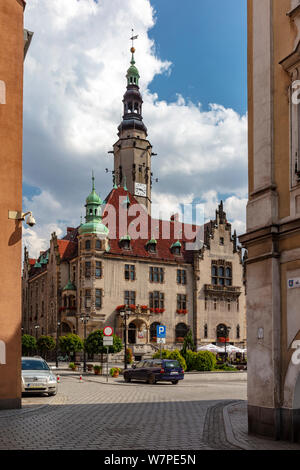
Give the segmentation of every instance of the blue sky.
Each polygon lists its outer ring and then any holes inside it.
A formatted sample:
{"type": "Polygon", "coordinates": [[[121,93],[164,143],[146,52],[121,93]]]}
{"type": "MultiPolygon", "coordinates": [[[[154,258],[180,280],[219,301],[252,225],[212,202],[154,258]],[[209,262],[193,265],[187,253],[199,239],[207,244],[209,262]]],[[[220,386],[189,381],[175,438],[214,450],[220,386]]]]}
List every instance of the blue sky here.
{"type": "Polygon", "coordinates": [[[164,60],[170,60],[173,64],[171,76],[164,75],[156,76],[149,87],[152,92],[158,93],[160,99],[173,102],[178,92],[195,102],[201,102],[205,110],[209,103],[217,103],[234,109],[241,114],[245,114],[247,107],[247,35],[246,12],[246,0],[150,0],[156,11],[156,25],[149,31],[149,36],[155,40],[157,53],[164,60]]]}

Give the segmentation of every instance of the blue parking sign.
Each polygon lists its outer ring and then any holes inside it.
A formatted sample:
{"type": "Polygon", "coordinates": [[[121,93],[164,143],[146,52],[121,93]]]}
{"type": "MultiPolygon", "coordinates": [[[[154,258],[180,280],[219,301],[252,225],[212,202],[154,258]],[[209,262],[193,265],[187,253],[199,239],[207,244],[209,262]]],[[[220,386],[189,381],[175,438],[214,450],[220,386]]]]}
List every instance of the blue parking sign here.
{"type": "Polygon", "coordinates": [[[166,338],[166,326],[162,325],[157,325],[157,338],[166,338]]]}

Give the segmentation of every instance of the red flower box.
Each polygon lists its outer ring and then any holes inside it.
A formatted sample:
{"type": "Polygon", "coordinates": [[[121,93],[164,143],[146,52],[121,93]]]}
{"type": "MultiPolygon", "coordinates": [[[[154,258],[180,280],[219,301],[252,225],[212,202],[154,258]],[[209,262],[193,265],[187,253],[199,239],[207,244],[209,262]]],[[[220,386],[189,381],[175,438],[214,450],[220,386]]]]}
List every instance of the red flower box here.
{"type": "Polygon", "coordinates": [[[177,309],[177,313],[180,314],[186,314],[189,312],[185,309],[177,309]]]}
{"type": "Polygon", "coordinates": [[[120,305],[116,307],[116,310],[119,311],[125,308],[125,305],[120,305]]]}

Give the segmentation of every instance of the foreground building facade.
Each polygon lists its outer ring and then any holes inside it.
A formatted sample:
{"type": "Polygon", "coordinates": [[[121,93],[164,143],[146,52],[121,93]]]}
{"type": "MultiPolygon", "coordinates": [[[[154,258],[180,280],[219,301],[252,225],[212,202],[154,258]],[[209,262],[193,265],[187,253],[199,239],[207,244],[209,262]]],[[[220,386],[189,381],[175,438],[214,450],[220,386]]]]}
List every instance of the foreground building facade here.
{"type": "Polygon", "coordinates": [[[1,281],[0,296],[0,408],[21,408],[21,284],[19,280],[22,263],[22,221],[15,218],[9,218],[9,212],[22,214],[22,135],[23,103],[23,61],[29,45],[32,34],[23,30],[23,21],[25,1],[21,0],[1,0],[0,5],[0,143],[0,220],[1,224],[0,243],[0,255],[1,259],[0,276],[1,281]]]}
{"type": "Polygon", "coordinates": [[[249,353],[248,368],[248,397],[249,431],[279,439],[288,439],[300,442],[300,368],[297,348],[300,337],[300,318],[299,314],[300,296],[300,132],[299,120],[300,34],[300,5],[298,0],[248,0],[248,31],[249,141],[249,200],[247,210],[247,234],[239,238],[248,252],[247,271],[247,340],[249,353]]]}
{"type": "Polygon", "coordinates": [[[36,259],[30,258],[30,254],[25,249],[23,276],[23,331],[32,335],[49,334],[54,336],[73,331],[83,337],[83,326],[80,316],[88,314],[87,333],[109,325],[131,346],[136,358],[152,353],[156,342],[156,325],[161,324],[167,327],[166,347],[173,348],[180,346],[187,331],[191,329],[197,345],[213,342],[219,344],[229,343],[245,347],[246,336],[245,299],[241,250],[238,246],[236,234],[232,232],[221,202],[217,209],[215,219],[200,227],[180,223],[176,214],[168,222],[151,217],[151,191],[152,183],[151,160],[154,155],[142,116],[142,97],[139,90],[139,73],[135,65],[134,52],[132,47],[132,59],[127,74],[127,88],[123,98],[124,110],[123,118],[118,130],[118,140],[113,147],[114,162],[113,177],[114,188],[103,202],[96,192],[94,177],[92,181],[92,190],[86,200],[85,222],[76,228],[68,228],[66,236],[59,240],[54,232],[51,237],[50,247],[36,259]],[[128,305],[128,315],[126,332],[120,311],[128,305]],[[202,243],[191,247],[200,232],[202,243]],[[228,338],[224,337],[225,326],[230,331],[228,338]]]}

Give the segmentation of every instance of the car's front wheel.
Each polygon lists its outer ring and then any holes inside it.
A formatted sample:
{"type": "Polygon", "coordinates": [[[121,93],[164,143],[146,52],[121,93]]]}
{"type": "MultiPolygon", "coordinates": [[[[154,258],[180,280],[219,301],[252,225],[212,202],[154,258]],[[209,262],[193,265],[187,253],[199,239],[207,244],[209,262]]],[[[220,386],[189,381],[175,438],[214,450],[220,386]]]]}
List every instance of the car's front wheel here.
{"type": "Polygon", "coordinates": [[[124,374],[124,381],[127,383],[131,382],[131,379],[128,374],[124,374]]]}
{"type": "Polygon", "coordinates": [[[56,391],[54,392],[50,392],[49,391],[48,396],[54,396],[58,393],[56,391]]]}
{"type": "Polygon", "coordinates": [[[178,384],[178,380],[173,380],[172,383],[174,385],[178,384]]]}

